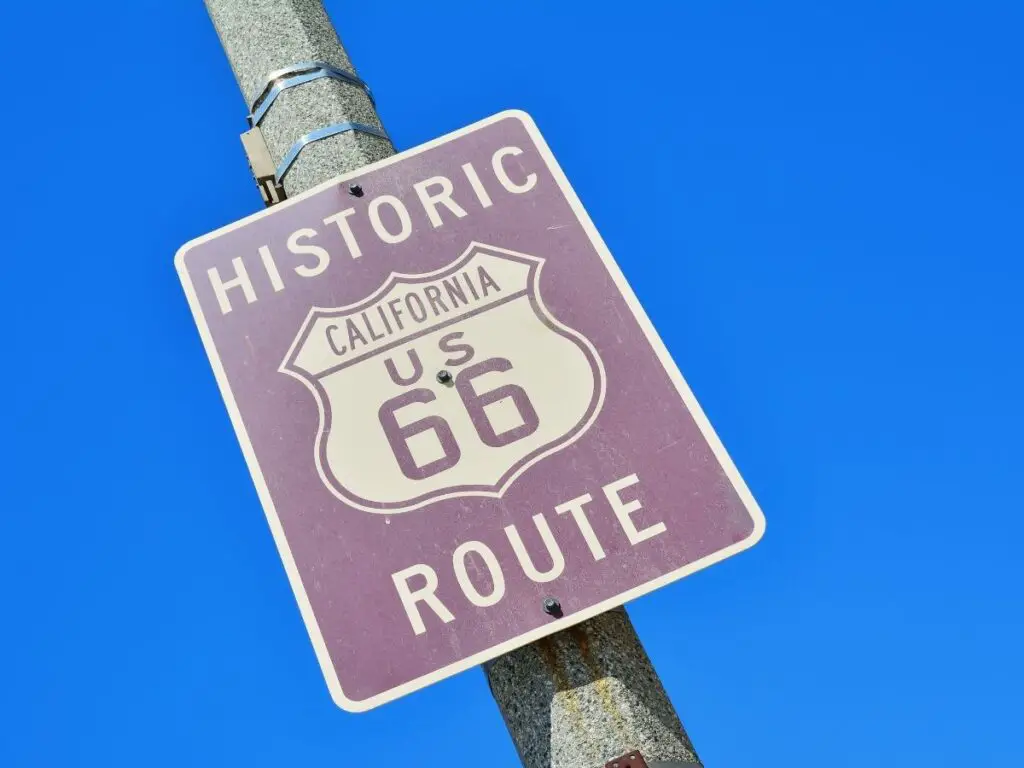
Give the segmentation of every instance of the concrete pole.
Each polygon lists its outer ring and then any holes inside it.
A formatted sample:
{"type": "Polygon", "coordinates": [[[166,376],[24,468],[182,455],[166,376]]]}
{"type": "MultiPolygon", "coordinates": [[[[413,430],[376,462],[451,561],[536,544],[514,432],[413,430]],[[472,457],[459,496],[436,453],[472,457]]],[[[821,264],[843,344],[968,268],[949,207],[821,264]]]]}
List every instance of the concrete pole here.
{"type": "MultiPolygon", "coordinates": [[[[307,62],[321,62],[357,74],[320,0],[204,0],[249,109],[264,90],[270,74],[307,62]]],[[[358,86],[333,78],[322,78],[281,91],[260,124],[273,164],[277,165],[299,138],[319,129],[345,122],[361,123],[379,130],[383,128],[370,97],[358,86]]],[[[392,155],[395,151],[390,141],[362,132],[349,131],[306,144],[284,178],[283,185],[288,195],[293,196],[336,176],[392,155]]]]}
{"type": "Polygon", "coordinates": [[[624,609],[618,608],[493,660],[484,666],[492,691],[525,768],[601,768],[604,764],[633,750],[639,751],[651,768],[658,762],[681,766],[698,763],[696,753],[624,609]]]}
{"type": "MultiPolygon", "coordinates": [[[[484,668],[494,696],[525,768],[600,768],[607,762],[637,749],[650,765],[697,763],[695,752],[624,610],[615,610],[490,662],[484,668]]],[[[262,93],[270,74],[304,62],[321,62],[355,74],[354,68],[320,0],[204,0],[249,108],[262,93]]],[[[298,139],[318,129],[348,121],[383,129],[370,98],[361,87],[338,79],[321,78],[282,91],[260,123],[273,164],[278,165],[298,139]]],[[[390,141],[359,131],[347,131],[306,145],[282,182],[289,197],[335,177],[395,153],[390,141]]]]}

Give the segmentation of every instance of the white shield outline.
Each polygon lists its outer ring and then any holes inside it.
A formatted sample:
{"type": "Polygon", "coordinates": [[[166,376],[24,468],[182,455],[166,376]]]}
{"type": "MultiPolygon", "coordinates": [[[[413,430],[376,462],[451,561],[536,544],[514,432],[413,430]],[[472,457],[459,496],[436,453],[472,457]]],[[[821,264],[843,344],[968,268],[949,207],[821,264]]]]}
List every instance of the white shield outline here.
{"type": "Polygon", "coordinates": [[[336,497],[350,506],[366,512],[388,515],[412,511],[442,500],[470,496],[500,498],[522,474],[537,463],[577,441],[588,430],[602,410],[606,393],[606,375],[602,360],[595,347],[584,335],[560,322],[546,306],[540,291],[540,281],[545,259],[516,251],[473,241],[458,258],[438,269],[423,273],[392,272],[377,290],[360,300],[345,306],[328,308],[315,306],[310,309],[278,370],[301,382],[313,395],[318,407],[319,424],[313,450],[316,469],[326,488],[336,497]],[[503,474],[496,484],[441,489],[401,502],[390,503],[369,501],[349,492],[334,475],[325,459],[326,439],[331,427],[331,410],[328,396],[319,381],[322,376],[313,376],[293,364],[316,320],[323,316],[353,312],[373,302],[404,281],[417,282],[454,272],[480,251],[524,261],[531,265],[528,288],[529,302],[544,324],[576,344],[583,351],[595,375],[595,390],[584,418],[569,431],[517,461],[503,474]]]}

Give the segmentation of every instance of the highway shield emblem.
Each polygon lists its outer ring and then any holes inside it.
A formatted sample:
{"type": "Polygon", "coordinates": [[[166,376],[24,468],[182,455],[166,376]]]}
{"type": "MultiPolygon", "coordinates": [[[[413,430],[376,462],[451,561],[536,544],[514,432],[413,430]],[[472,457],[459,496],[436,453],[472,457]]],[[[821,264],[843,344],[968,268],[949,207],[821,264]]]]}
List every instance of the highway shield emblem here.
{"type": "Polygon", "coordinates": [[[475,243],[448,266],[426,274],[392,274],[376,292],[356,304],[335,308],[312,308],[279,370],[303,382],[318,402],[321,425],[311,445],[319,475],[331,492],[351,506],[373,513],[406,512],[445,498],[471,495],[498,497],[529,467],[577,440],[595,420],[605,397],[605,374],[596,349],[585,337],[560,322],[546,309],[542,297],[542,258],[475,243]]]}

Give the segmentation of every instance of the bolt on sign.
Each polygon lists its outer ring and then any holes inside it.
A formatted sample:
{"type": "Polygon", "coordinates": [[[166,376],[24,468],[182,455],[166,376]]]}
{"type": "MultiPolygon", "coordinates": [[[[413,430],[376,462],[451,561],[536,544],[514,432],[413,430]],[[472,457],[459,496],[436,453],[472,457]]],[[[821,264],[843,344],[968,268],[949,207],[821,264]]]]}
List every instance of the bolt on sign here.
{"type": "Polygon", "coordinates": [[[185,245],[175,263],[331,694],[346,710],[364,711],[626,602],[753,545],[764,531],[764,518],[533,122],[522,112],[507,112],[380,162],[185,245]]]}

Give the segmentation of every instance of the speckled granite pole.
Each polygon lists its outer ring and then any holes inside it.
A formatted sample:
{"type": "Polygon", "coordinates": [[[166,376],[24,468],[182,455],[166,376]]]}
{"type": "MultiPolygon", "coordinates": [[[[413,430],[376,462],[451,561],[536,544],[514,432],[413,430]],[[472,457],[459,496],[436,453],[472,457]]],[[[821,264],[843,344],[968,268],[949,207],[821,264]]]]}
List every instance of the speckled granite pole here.
{"type": "MultiPolygon", "coordinates": [[[[696,762],[695,752],[627,616],[620,608],[497,659],[484,666],[488,681],[525,768],[601,768],[607,761],[638,749],[649,764],[664,761],[696,762]]],[[[320,61],[355,73],[320,0],[205,0],[248,107],[263,90],[269,73],[303,62],[320,61]]],[[[373,105],[361,88],[331,79],[321,79],[288,89],[280,95],[260,125],[276,165],[299,137],[330,124],[349,121],[382,127],[373,105]]],[[[307,145],[285,179],[286,192],[292,196],[341,174],[395,153],[391,143],[368,134],[344,133],[307,145]]]]}
{"type": "MultiPolygon", "coordinates": [[[[269,74],[305,62],[324,62],[357,75],[320,0],[204,0],[245,99],[245,109],[240,111],[240,120],[263,90],[269,74]]],[[[279,163],[296,140],[311,131],[341,122],[356,122],[383,128],[369,96],[357,86],[334,79],[324,78],[290,88],[280,94],[260,125],[274,163],[279,163]]],[[[365,133],[345,132],[308,144],[283,180],[287,195],[293,196],[338,175],[394,154],[394,147],[386,140],[365,133]]]]}
{"type": "Polygon", "coordinates": [[[649,764],[661,761],[698,762],[694,749],[624,609],[617,609],[513,652],[484,665],[490,686],[526,768],[601,768],[607,761],[637,749],[649,764]]]}

